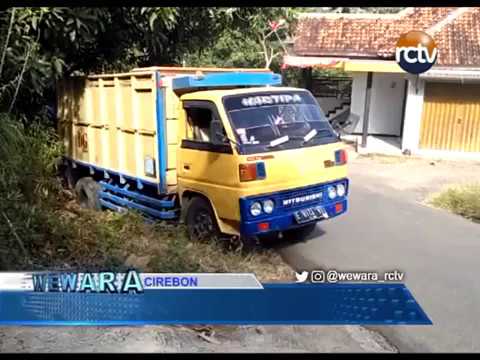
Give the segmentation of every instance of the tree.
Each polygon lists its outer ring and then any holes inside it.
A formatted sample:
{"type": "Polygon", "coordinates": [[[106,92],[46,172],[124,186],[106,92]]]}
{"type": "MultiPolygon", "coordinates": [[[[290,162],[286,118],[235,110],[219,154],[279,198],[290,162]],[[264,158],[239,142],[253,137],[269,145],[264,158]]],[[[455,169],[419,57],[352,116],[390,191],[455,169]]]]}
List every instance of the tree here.
{"type": "Polygon", "coordinates": [[[175,8],[57,8],[43,7],[41,8],[11,8],[0,12],[0,49],[1,53],[0,70],[1,81],[0,90],[0,111],[12,112],[32,118],[45,109],[44,105],[54,101],[55,79],[74,73],[86,73],[104,71],[123,71],[139,65],[149,65],[158,62],[168,62],[175,58],[176,50],[170,45],[176,43],[172,38],[179,11],[175,8]]]}
{"type": "MultiPolygon", "coordinates": [[[[285,19],[290,26],[293,11],[289,8],[160,8],[152,7],[134,8],[38,7],[34,8],[11,8],[0,12],[0,43],[1,59],[0,111],[14,112],[30,119],[39,114],[46,104],[53,103],[55,91],[55,80],[68,75],[118,71],[129,71],[132,67],[158,65],[179,64],[188,60],[193,54],[206,54],[211,50],[212,65],[230,62],[243,66],[262,66],[260,61],[263,57],[264,65],[276,67],[275,61],[280,55],[282,39],[288,34],[289,26],[283,26],[272,33],[269,22],[285,19]],[[230,47],[239,51],[238,56],[230,56],[230,47]]],[[[198,57],[205,60],[205,55],[198,57]]]]}
{"type": "Polygon", "coordinates": [[[185,59],[187,64],[192,65],[227,66],[244,67],[269,67],[275,70],[279,70],[279,61],[286,50],[285,43],[289,38],[293,29],[298,11],[293,8],[224,8],[218,10],[223,16],[223,28],[214,44],[210,47],[187,53],[185,59]]]}

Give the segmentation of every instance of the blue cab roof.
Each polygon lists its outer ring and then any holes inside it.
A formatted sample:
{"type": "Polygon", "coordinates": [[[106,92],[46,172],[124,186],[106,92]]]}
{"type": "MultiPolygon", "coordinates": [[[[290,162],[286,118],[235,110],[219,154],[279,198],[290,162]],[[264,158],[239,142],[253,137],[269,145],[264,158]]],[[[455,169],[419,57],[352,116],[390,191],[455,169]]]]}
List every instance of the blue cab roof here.
{"type": "Polygon", "coordinates": [[[281,85],[282,81],[282,75],[268,72],[260,72],[256,73],[246,72],[230,72],[226,73],[209,73],[199,76],[195,75],[191,75],[174,78],[172,82],[173,90],[193,89],[207,87],[207,88],[245,86],[268,86],[281,85]]]}

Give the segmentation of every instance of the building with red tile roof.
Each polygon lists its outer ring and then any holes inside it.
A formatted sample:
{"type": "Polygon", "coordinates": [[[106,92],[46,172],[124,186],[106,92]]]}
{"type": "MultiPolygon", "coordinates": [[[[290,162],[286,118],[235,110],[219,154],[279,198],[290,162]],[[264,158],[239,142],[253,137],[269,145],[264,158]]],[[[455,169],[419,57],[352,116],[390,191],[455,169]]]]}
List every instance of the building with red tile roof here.
{"type": "Polygon", "coordinates": [[[394,59],[396,42],[401,35],[413,29],[429,33],[435,40],[440,50],[436,65],[453,66],[480,66],[480,8],[457,8],[453,7],[437,8],[427,8],[407,8],[397,14],[351,14],[304,14],[300,19],[296,30],[293,50],[296,55],[307,56],[348,57],[367,59],[394,59]]]}
{"type": "Polygon", "coordinates": [[[347,72],[353,78],[350,111],[358,120],[349,131],[355,134],[361,134],[363,144],[367,148],[367,139],[373,136],[396,139],[397,149],[406,153],[455,155],[480,158],[480,7],[409,7],[395,14],[331,14],[307,13],[300,16],[294,35],[292,52],[284,57],[284,68],[293,66],[308,69],[315,67],[333,67],[347,72]],[[423,31],[430,35],[436,43],[438,55],[435,65],[428,71],[418,76],[405,73],[395,62],[396,44],[400,36],[412,30],[423,31]]]}

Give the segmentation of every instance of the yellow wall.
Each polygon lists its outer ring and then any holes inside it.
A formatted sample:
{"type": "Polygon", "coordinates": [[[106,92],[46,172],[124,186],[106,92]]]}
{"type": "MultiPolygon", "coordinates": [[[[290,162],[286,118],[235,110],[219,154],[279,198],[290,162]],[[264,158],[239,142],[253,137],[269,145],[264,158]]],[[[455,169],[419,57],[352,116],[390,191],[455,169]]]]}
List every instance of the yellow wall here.
{"type": "Polygon", "coordinates": [[[373,72],[380,73],[378,72],[391,73],[406,73],[394,60],[370,60],[354,59],[350,59],[345,61],[343,70],[346,72],[373,72]]]}
{"type": "Polygon", "coordinates": [[[146,74],[108,75],[101,77],[79,78],[71,78],[58,83],[58,107],[59,133],[66,147],[66,155],[72,159],[82,161],[95,166],[152,182],[158,182],[159,176],[158,172],[153,176],[147,176],[145,172],[144,163],[147,156],[157,160],[156,121],[156,84],[154,72],[146,74]]]}

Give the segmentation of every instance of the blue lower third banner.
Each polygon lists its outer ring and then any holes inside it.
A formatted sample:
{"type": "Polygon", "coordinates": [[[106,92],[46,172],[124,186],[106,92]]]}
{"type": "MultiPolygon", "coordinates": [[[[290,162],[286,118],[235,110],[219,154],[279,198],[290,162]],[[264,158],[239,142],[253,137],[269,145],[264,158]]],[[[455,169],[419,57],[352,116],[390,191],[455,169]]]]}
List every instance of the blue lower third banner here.
{"type": "Polygon", "coordinates": [[[15,291],[7,290],[0,291],[0,325],[133,325],[156,324],[314,324],[405,325],[428,325],[433,324],[421,308],[404,284],[367,283],[357,284],[338,283],[336,284],[263,284],[258,288],[244,289],[240,288],[172,289],[153,289],[139,293],[77,292],[61,292],[15,291]]]}

